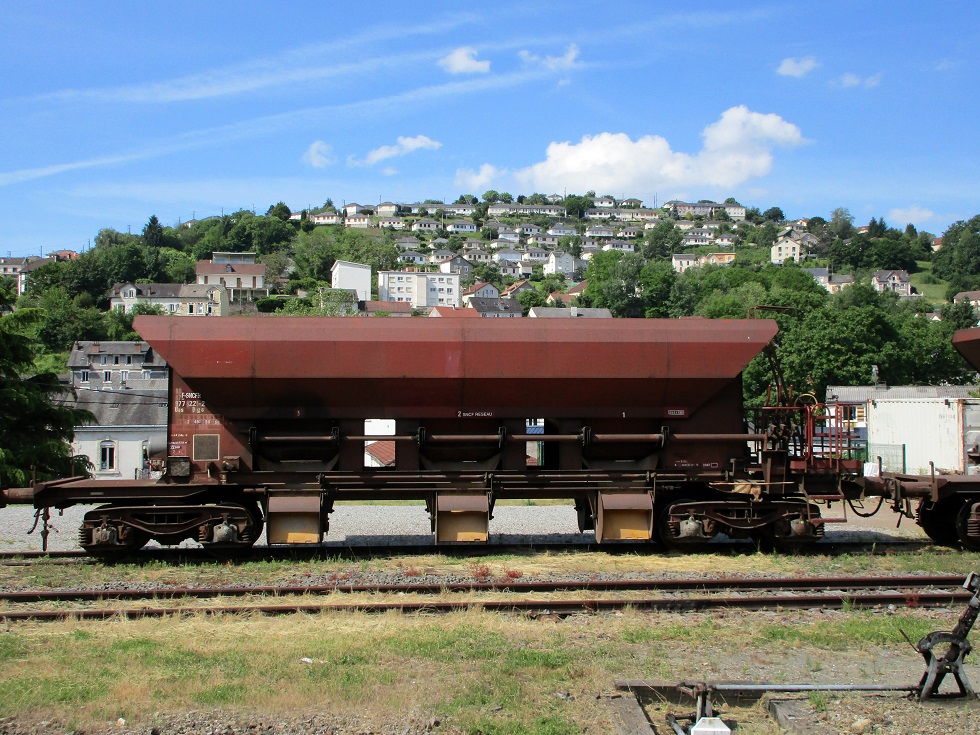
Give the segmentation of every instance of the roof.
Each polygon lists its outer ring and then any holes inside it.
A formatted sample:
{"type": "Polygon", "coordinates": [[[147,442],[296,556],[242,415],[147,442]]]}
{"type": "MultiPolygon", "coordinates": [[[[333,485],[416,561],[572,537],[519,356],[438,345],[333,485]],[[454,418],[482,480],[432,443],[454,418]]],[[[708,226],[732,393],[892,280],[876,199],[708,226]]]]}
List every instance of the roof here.
{"type": "Polygon", "coordinates": [[[481,318],[481,314],[473,309],[442,306],[435,306],[430,310],[429,317],[462,318],[481,318]]]}
{"type": "Polygon", "coordinates": [[[150,298],[174,298],[178,296],[182,284],[166,283],[142,283],[138,284],[128,283],[117,283],[112,286],[111,291],[111,297],[121,297],[122,290],[126,288],[135,288],[137,293],[137,297],[150,298]]]}
{"type": "Polygon", "coordinates": [[[127,390],[76,390],[76,407],[90,411],[95,417],[95,426],[167,426],[168,393],[166,389],[161,390],[147,389],[127,390]]]}
{"type": "Polygon", "coordinates": [[[210,293],[217,290],[223,291],[227,290],[225,286],[218,284],[188,284],[179,287],[178,296],[186,298],[203,297],[209,296],[210,293]]]}
{"type": "Polygon", "coordinates": [[[874,273],[873,278],[879,281],[888,280],[894,276],[901,282],[907,282],[911,279],[907,271],[901,270],[879,270],[874,273]]]}
{"type": "Polygon", "coordinates": [[[67,367],[87,367],[91,364],[88,358],[93,355],[122,356],[131,355],[143,355],[143,366],[148,367],[156,366],[165,368],[166,364],[145,341],[75,341],[67,363],[67,367]]]}
{"type": "Polygon", "coordinates": [[[379,465],[385,467],[393,466],[395,462],[395,442],[391,440],[379,440],[365,446],[365,452],[378,461],[379,465]]]}
{"type": "Polygon", "coordinates": [[[573,307],[567,308],[545,307],[532,307],[529,313],[529,317],[544,318],[612,318],[611,310],[603,308],[593,308],[573,307]]]}
{"type": "Polygon", "coordinates": [[[413,308],[410,302],[365,301],[363,309],[365,313],[371,313],[384,312],[402,314],[411,314],[413,308]]]}
{"type": "Polygon", "coordinates": [[[971,397],[971,392],[977,391],[977,386],[896,386],[879,385],[875,386],[827,386],[826,399],[829,403],[834,400],[845,403],[865,403],[871,400],[910,400],[921,399],[966,398],[971,397]]]}
{"type": "Polygon", "coordinates": [[[520,302],[515,299],[507,298],[478,298],[474,297],[469,300],[469,308],[480,313],[490,313],[494,312],[505,313],[522,313],[522,307],[520,302]]]}

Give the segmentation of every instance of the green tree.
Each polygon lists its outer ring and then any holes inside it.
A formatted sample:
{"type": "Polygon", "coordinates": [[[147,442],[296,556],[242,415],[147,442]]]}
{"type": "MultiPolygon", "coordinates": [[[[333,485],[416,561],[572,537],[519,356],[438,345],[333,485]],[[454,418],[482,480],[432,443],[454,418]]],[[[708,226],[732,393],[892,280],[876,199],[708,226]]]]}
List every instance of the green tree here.
{"type": "Polygon", "coordinates": [[[142,238],[143,244],[147,247],[158,248],[162,247],[164,231],[156,215],[151,215],[147,223],[144,227],[142,233],[142,238]]]}
{"type": "Polygon", "coordinates": [[[517,299],[521,304],[523,316],[527,316],[531,308],[543,307],[547,305],[547,296],[536,290],[526,290],[517,295],[517,299]]]}
{"type": "Polygon", "coordinates": [[[765,221],[781,222],[785,220],[785,216],[782,209],[778,207],[771,207],[764,211],[761,216],[765,221]]]}
{"type": "Polygon", "coordinates": [[[6,311],[13,303],[13,290],[0,286],[0,488],[28,485],[33,478],[39,481],[68,476],[79,472],[83,465],[79,463],[73,472],[70,444],[74,427],[93,420],[91,414],[71,407],[66,401],[69,391],[60,385],[54,373],[31,374],[36,355],[36,332],[43,316],[37,309],[23,308],[12,312],[6,311]]]}
{"type": "Polygon", "coordinates": [[[498,202],[500,199],[500,194],[495,190],[491,190],[484,192],[482,196],[482,200],[484,203],[491,204],[498,202]]]}
{"type": "Polygon", "coordinates": [[[280,201],[277,203],[270,206],[266,213],[266,216],[274,217],[284,222],[288,222],[292,214],[292,212],[284,202],[280,201]]]}

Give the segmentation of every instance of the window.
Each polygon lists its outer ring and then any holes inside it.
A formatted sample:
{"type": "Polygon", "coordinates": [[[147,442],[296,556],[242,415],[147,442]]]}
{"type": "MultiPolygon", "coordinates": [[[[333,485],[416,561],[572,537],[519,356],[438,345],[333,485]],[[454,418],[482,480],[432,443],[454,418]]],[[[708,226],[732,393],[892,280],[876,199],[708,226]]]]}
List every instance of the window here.
{"type": "Polygon", "coordinates": [[[111,471],[116,469],[115,443],[111,441],[103,441],[100,445],[100,462],[99,469],[102,471],[111,471]]]}
{"type": "Polygon", "coordinates": [[[81,370],[79,373],[79,380],[84,383],[89,381],[89,370],[81,370]]]}
{"type": "Polygon", "coordinates": [[[106,355],[102,355],[101,357],[100,355],[100,363],[104,365],[107,364],[107,357],[106,355]]]}
{"type": "Polygon", "coordinates": [[[103,382],[107,383],[111,383],[111,371],[103,371],[103,382]]]}
{"type": "Polygon", "coordinates": [[[121,381],[124,383],[128,380],[129,376],[129,371],[125,370],[121,371],[121,381]]]}
{"type": "Polygon", "coordinates": [[[131,365],[132,363],[132,356],[126,356],[126,363],[127,365],[131,365]]]}
{"type": "Polygon", "coordinates": [[[179,306],[175,303],[170,303],[168,306],[170,312],[176,312],[179,306]]]}

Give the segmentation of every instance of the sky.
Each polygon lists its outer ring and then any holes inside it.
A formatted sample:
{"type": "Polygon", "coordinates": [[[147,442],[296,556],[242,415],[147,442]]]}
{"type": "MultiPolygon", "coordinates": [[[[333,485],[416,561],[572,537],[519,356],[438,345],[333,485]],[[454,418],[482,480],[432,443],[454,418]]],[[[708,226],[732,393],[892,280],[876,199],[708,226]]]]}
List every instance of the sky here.
{"type": "Polygon", "coordinates": [[[486,192],[605,194],[641,198],[648,207],[668,201],[735,198],[745,206],[780,207],[789,218],[823,216],[845,206],[860,225],[875,217],[940,234],[953,222],[980,214],[980,68],[980,4],[955,0],[946,3],[783,0],[776,2],[563,2],[414,3],[246,2],[0,0],[0,256],[88,248],[101,228],[138,233],[153,214],[166,226],[245,208],[261,213],[280,200],[294,210],[334,203],[412,202],[486,192]]]}

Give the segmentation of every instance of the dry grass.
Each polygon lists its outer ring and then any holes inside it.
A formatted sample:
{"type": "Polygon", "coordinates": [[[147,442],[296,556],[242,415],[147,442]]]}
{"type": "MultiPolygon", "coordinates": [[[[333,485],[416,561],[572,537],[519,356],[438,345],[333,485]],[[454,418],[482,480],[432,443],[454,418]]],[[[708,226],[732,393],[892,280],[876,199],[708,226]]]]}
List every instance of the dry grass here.
{"type": "Polygon", "coordinates": [[[614,678],[738,678],[770,659],[841,659],[850,655],[865,663],[874,659],[875,646],[898,651],[916,667],[918,659],[908,653],[897,629],[901,627],[913,637],[947,626],[942,614],[919,611],[900,616],[793,613],[785,616],[735,614],[646,615],[627,610],[623,614],[537,621],[472,611],[440,617],[354,614],[294,615],[280,618],[200,616],[159,620],[15,625],[0,636],[0,712],[25,718],[63,719],[76,727],[105,727],[121,716],[137,727],[150,721],[154,712],[225,708],[273,714],[286,711],[357,712],[375,721],[414,711],[447,720],[467,731],[544,734],[612,731],[605,706],[595,696],[611,691],[614,678]]]}

